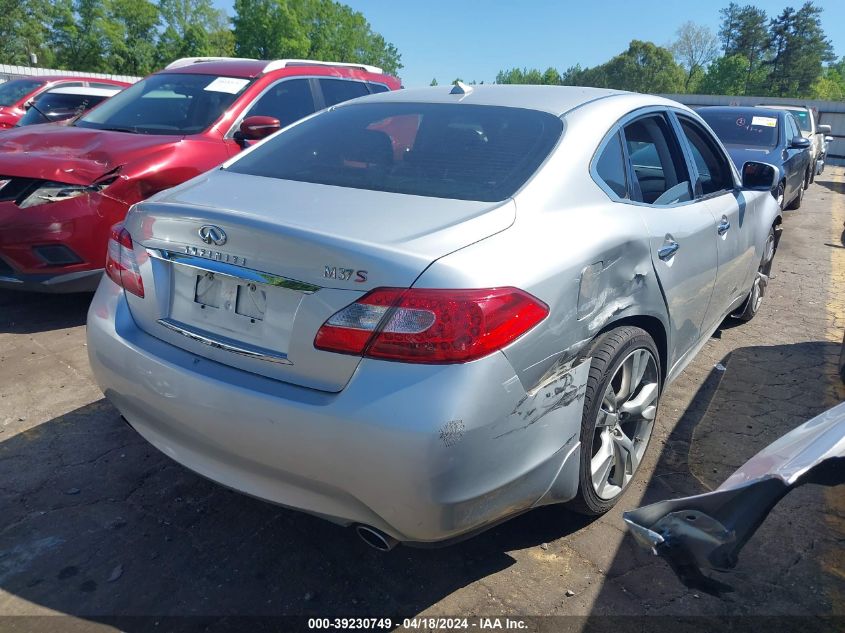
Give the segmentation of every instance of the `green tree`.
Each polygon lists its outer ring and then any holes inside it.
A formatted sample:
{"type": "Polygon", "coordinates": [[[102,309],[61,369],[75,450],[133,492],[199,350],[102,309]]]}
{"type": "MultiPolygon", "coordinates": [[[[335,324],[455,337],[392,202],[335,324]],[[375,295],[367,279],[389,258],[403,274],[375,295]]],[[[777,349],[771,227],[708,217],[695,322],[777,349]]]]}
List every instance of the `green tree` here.
{"type": "Polygon", "coordinates": [[[233,34],[230,27],[229,19],[224,12],[215,8],[210,0],[160,0],[158,5],[163,29],[158,39],[156,57],[158,66],[164,66],[176,59],[184,57],[207,56],[232,56],[235,50],[233,34]]]}
{"type": "Polygon", "coordinates": [[[828,66],[817,80],[813,84],[810,91],[809,96],[814,99],[843,101],[845,98],[845,74],[840,66],[845,66],[841,63],[828,66]]]}
{"type": "Polygon", "coordinates": [[[654,93],[677,93],[683,90],[685,72],[675,61],[671,52],[650,42],[633,40],[626,51],[616,56],[596,70],[587,71],[588,78],[591,71],[594,78],[600,82],[593,85],[637,92],[654,93]]]}
{"type": "Polygon", "coordinates": [[[39,66],[49,66],[52,61],[52,52],[47,45],[48,35],[48,28],[44,18],[51,11],[47,0],[30,0],[24,3],[17,0],[0,0],[0,58],[4,63],[26,65],[30,64],[30,54],[37,54],[39,66]]]}
{"type": "Polygon", "coordinates": [[[267,59],[280,58],[308,58],[378,65],[390,73],[396,73],[401,67],[401,57],[396,47],[374,31],[361,13],[332,0],[235,0],[234,36],[237,55],[267,59]]]}
{"type": "Polygon", "coordinates": [[[725,59],[737,55],[743,55],[748,61],[746,68],[746,79],[742,91],[735,94],[749,94],[760,87],[754,80],[761,78],[759,71],[769,54],[770,39],[767,24],[768,18],[766,12],[752,5],[741,6],[735,3],[731,2],[728,7],[720,11],[722,19],[719,35],[723,48],[725,59]]]}
{"type": "Polygon", "coordinates": [[[433,87],[434,86],[438,86],[438,83],[435,77],[431,81],[431,82],[429,85],[433,87]]]}
{"type": "Polygon", "coordinates": [[[104,22],[104,35],[106,39],[105,66],[111,73],[125,74],[143,76],[155,70],[157,29],[159,22],[159,8],[149,0],[110,0],[106,6],[107,11],[104,22]]]}
{"type": "Polygon", "coordinates": [[[105,5],[102,0],[55,0],[52,6],[50,34],[48,38],[49,45],[55,53],[57,66],[71,70],[82,70],[93,72],[108,70],[103,52],[108,50],[108,22],[105,5]]]}
{"type": "Polygon", "coordinates": [[[832,44],[825,34],[821,22],[822,9],[811,2],[805,2],[799,10],[787,6],[777,18],[771,20],[769,42],[773,58],[767,63],[769,72],[767,83],[769,93],[778,96],[803,96],[809,94],[814,83],[822,76],[823,63],[834,60],[832,44]]]}
{"type": "MultiPolygon", "coordinates": [[[[749,59],[740,53],[730,56],[720,57],[711,63],[698,88],[701,93],[705,94],[728,95],[744,95],[746,86],[749,80],[749,59]]],[[[758,71],[758,74],[763,74],[763,71],[758,71]]]]}
{"type": "Polygon", "coordinates": [[[684,91],[689,93],[700,80],[707,66],[717,57],[719,41],[708,27],[697,25],[689,20],[680,26],[676,32],[676,38],[670,49],[678,62],[686,72],[686,77],[684,81],[684,91]]]}

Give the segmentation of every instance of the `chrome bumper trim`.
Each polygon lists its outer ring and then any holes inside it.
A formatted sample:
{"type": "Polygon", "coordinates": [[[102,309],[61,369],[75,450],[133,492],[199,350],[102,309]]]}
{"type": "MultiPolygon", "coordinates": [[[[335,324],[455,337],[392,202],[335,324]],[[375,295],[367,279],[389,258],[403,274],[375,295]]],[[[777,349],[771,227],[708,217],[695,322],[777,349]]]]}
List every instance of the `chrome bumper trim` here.
{"type": "Polygon", "coordinates": [[[168,318],[161,318],[156,322],[173,331],[190,339],[211,347],[255,359],[278,364],[290,365],[294,364],[284,354],[259,348],[246,347],[241,344],[232,343],[210,336],[206,333],[187,328],[168,318]]]}

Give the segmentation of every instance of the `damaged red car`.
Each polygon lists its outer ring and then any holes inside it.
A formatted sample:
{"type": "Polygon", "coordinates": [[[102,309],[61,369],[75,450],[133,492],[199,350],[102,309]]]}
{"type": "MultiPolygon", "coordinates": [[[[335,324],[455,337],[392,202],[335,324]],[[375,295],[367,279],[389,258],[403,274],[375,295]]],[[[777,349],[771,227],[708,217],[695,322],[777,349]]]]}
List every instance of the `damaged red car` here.
{"type": "Polygon", "coordinates": [[[250,143],[326,107],[367,94],[401,88],[399,80],[372,66],[299,60],[262,61],[245,59],[187,58],[175,62],[120,93],[67,126],[24,127],[0,134],[0,287],[47,292],[74,292],[95,290],[103,271],[110,227],[123,219],[132,204],[198,175],[238,153],[250,143]]]}
{"type": "Polygon", "coordinates": [[[13,128],[27,111],[27,106],[37,97],[49,90],[57,88],[79,88],[83,87],[96,88],[123,88],[132,84],[113,79],[78,76],[51,75],[49,76],[31,76],[14,79],[0,83],[0,131],[13,128]]]}

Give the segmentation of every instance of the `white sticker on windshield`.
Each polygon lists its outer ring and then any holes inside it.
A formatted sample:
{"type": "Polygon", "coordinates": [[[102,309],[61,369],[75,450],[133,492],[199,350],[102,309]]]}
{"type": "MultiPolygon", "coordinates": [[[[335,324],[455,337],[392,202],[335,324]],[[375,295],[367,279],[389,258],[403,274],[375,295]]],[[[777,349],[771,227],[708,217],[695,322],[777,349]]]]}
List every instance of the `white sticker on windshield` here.
{"type": "Polygon", "coordinates": [[[777,119],[773,117],[753,116],[751,125],[755,126],[772,127],[777,127],[777,119]]]}
{"type": "Polygon", "coordinates": [[[238,93],[249,81],[248,79],[225,77],[218,77],[203,89],[206,91],[210,91],[234,94],[238,93]]]}

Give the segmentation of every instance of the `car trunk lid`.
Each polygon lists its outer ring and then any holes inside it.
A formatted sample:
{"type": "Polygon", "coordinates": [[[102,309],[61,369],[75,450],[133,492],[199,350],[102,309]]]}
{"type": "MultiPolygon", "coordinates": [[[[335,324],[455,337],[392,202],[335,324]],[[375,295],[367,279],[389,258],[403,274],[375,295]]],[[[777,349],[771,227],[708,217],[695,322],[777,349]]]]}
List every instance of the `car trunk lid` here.
{"type": "Polygon", "coordinates": [[[312,344],[318,329],[330,316],[377,286],[409,287],[433,260],[509,227],[515,218],[514,202],[488,203],[413,196],[287,181],[217,171],[190,181],[137,206],[127,221],[144,283],[145,298],[127,294],[132,314],[139,326],[150,334],[203,357],[272,378],[327,391],[340,391],[352,376],[360,358],[316,350],[312,344]]]}

